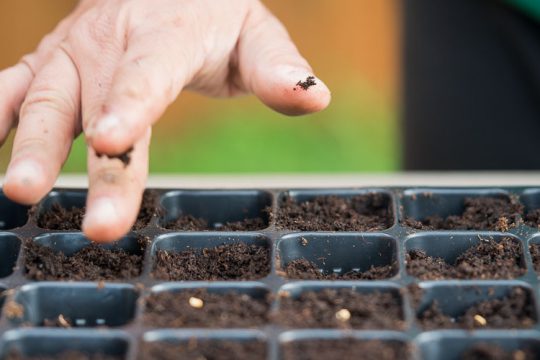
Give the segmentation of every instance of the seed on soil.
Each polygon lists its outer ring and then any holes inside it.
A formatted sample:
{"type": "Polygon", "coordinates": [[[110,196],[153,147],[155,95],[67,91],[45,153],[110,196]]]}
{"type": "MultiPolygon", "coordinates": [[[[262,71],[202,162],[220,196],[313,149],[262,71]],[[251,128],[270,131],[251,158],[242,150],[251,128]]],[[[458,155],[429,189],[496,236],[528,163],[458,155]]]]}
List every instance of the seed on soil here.
{"type": "Polygon", "coordinates": [[[351,317],[351,313],[346,309],[342,309],[337,312],[336,313],[336,318],[338,321],[342,321],[344,322],[349,321],[351,317]]]}
{"type": "Polygon", "coordinates": [[[199,309],[203,307],[204,305],[204,303],[202,299],[195,297],[190,297],[189,299],[189,303],[191,307],[199,309]]]}
{"type": "Polygon", "coordinates": [[[418,320],[423,327],[428,330],[434,329],[451,328],[463,328],[467,329],[484,328],[500,329],[505,328],[509,329],[520,328],[531,328],[536,322],[536,315],[533,303],[529,293],[524,289],[520,287],[514,287],[507,296],[499,298],[484,300],[472,305],[465,309],[458,316],[451,316],[445,313],[441,308],[437,300],[434,300],[427,308],[417,315],[418,320]]]}
{"type": "Polygon", "coordinates": [[[231,290],[225,293],[213,293],[203,289],[193,289],[195,290],[167,291],[153,293],[145,299],[144,323],[150,326],[166,328],[198,327],[213,328],[226,328],[251,327],[265,324],[268,320],[268,313],[270,305],[269,299],[263,298],[258,298],[231,290]]]}
{"type": "Polygon", "coordinates": [[[474,315],[474,321],[481,326],[486,326],[487,324],[487,322],[485,318],[480,315],[476,314],[478,315],[474,315]]]}
{"type": "Polygon", "coordinates": [[[358,329],[394,329],[398,330],[404,328],[404,317],[400,297],[394,292],[374,292],[362,293],[350,288],[342,288],[338,289],[327,288],[316,291],[303,291],[297,296],[290,296],[280,297],[279,308],[275,318],[278,323],[285,326],[295,328],[337,328],[348,327],[358,329]]]}

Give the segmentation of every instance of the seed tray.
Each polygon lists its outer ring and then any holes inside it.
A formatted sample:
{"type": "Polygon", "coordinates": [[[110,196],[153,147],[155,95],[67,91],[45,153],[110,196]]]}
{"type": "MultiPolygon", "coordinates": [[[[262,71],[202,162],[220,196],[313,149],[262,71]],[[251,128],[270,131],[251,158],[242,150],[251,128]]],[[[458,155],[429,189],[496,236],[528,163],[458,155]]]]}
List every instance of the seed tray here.
{"type": "Polygon", "coordinates": [[[459,359],[462,352],[476,344],[495,344],[510,352],[524,347],[540,358],[539,279],[533,265],[529,244],[540,244],[540,230],[522,223],[504,233],[493,231],[438,231],[417,230],[402,225],[402,220],[409,216],[419,221],[430,215],[445,216],[461,212],[466,197],[498,197],[515,199],[523,204],[526,212],[540,207],[540,188],[527,187],[493,188],[401,188],[397,187],[305,190],[274,189],[270,190],[190,190],[156,189],[157,199],[164,211],[156,214],[145,228],[131,233],[119,242],[109,246],[144,255],[142,272],[138,277],[115,281],[31,281],[25,274],[25,255],[21,241],[29,240],[62,252],[68,256],[90,244],[80,233],[71,231],[52,231],[37,227],[36,217],[56,202],[66,208],[84,206],[86,191],[82,189],[54,189],[28,216],[28,208],[13,203],[0,193],[0,289],[5,290],[0,302],[3,308],[0,324],[0,358],[15,350],[26,356],[54,356],[66,350],[103,354],[137,360],[143,344],[202,344],[206,341],[242,342],[247,341],[263,342],[267,350],[266,358],[272,360],[283,359],[283,348],[289,344],[318,341],[378,341],[404,344],[409,359],[459,359]],[[396,294],[402,308],[404,328],[396,330],[357,330],[346,328],[325,329],[319,328],[306,329],[281,326],[270,317],[268,324],[243,329],[217,328],[158,328],[147,326],[143,320],[144,300],[150,293],[188,291],[192,289],[205,289],[213,294],[231,291],[259,298],[271,298],[271,312],[279,311],[281,295],[296,296],[305,291],[348,288],[361,293],[379,292],[396,294]],[[276,215],[285,195],[302,202],[324,194],[345,197],[372,193],[382,194],[393,217],[393,226],[378,232],[305,232],[276,228],[274,220],[265,209],[276,215]],[[155,254],[159,249],[174,252],[190,249],[208,248],[238,242],[258,245],[269,249],[269,272],[260,278],[243,281],[192,281],[172,282],[156,279],[151,274],[155,254]],[[407,273],[406,252],[416,248],[451,262],[462,252],[486,238],[498,240],[506,236],[512,237],[520,246],[523,274],[513,279],[498,280],[488,279],[422,281],[407,273]],[[505,296],[514,287],[525,289],[532,304],[534,324],[528,329],[446,329],[425,331],[415,317],[435,299],[445,313],[455,317],[471,304],[505,296]],[[381,280],[297,280],[287,278],[283,267],[297,259],[307,259],[327,273],[343,274],[352,271],[364,271],[373,266],[394,265],[393,277],[381,280]],[[217,230],[225,223],[261,216],[266,227],[256,231],[175,231],[161,227],[183,213],[205,218],[217,230]],[[47,320],[58,320],[59,315],[72,321],[72,328],[45,327],[47,320]],[[138,236],[148,237],[148,245],[142,251],[137,241],[138,236]],[[413,289],[422,288],[421,296],[413,289]]]}

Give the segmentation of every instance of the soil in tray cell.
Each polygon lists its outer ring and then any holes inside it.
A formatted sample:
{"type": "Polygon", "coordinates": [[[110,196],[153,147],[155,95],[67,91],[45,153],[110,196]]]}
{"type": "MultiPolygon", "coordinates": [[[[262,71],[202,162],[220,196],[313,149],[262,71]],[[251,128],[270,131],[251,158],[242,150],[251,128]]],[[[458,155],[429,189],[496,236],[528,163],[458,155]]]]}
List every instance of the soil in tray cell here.
{"type": "Polygon", "coordinates": [[[344,359],[381,360],[396,360],[411,359],[410,351],[407,345],[403,343],[394,341],[370,340],[372,341],[347,339],[335,340],[316,340],[293,341],[283,345],[283,360],[313,360],[344,359]]]}
{"type": "Polygon", "coordinates": [[[462,254],[458,256],[454,264],[448,264],[444,259],[436,257],[428,256],[425,251],[417,249],[408,251],[406,258],[406,264],[407,270],[411,275],[423,280],[458,279],[506,279],[515,278],[523,275],[527,271],[522,266],[521,245],[512,238],[506,237],[499,242],[488,238],[484,239],[476,245],[468,249],[462,254]]]}
{"type": "Polygon", "coordinates": [[[213,248],[193,249],[177,252],[173,252],[165,250],[157,250],[154,260],[153,276],[158,279],[171,281],[192,280],[237,280],[258,279],[267,275],[270,270],[269,255],[269,249],[263,246],[252,244],[239,243],[225,244],[213,248]]]}
{"type": "Polygon", "coordinates": [[[430,307],[417,316],[419,322],[424,328],[429,330],[447,328],[461,328],[472,329],[495,328],[506,328],[510,329],[521,328],[531,328],[535,323],[535,313],[534,306],[527,292],[523,288],[515,287],[511,291],[507,297],[486,300],[473,305],[464,311],[461,315],[454,317],[446,315],[439,307],[437,302],[433,301],[430,307]]]}
{"type": "Polygon", "coordinates": [[[343,328],[366,329],[392,329],[399,330],[404,328],[404,317],[400,299],[396,294],[389,292],[360,293],[352,289],[343,288],[341,289],[325,289],[318,291],[307,291],[302,293],[297,297],[292,297],[286,292],[280,292],[280,307],[276,317],[277,322],[287,327],[306,328],[343,328]]]}
{"type": "Polygon", "coordinates": [[[191,231],[250,231],[260,230],[266,228],[267,226],[264,220],[260,217],[252,218],[231,222],[226,222],[217,226],[212,226],[206,219],[193,216],[194,215],[183,215],[173,221],[164,224],[164,228],[172,230],[191,231]]]}
{"type": "MultiPolygon", "coordinates": [[[[77,281],[86,280],[90,281],[103,280],[112,280],[129,279],[139,276],[142,270],[143,262],[143,254],[131,254],[122,249],[107,249],[93,244],[86,247],[71,256],[66,256],[63,252],[58,252],[48,247],[39,245],[30,240],[25,242],[24,246],[25,262],[25,271],[28,278],[41,281],[47,280],[51,281],[56,280],[73,280],[77,281]]],[[[145,238],[140,238],[139,242],[143,248],[145,242],[145,238]]]]}
{"type": "Polygon", "coordinates": [[[165,292],[153,293],[146,300],[144,322],[149,326],[166,328],[199,327],[227,328],[232,327],[251,327],[263,325],[268,322],[268,314],[270,303],[268,298],[257,299],[245,294],[232,291],[225,293],[210,293],[202,288],[197,290],[185,290],[177,292],[165,292]]]}
{"type": "Polygon", "coordinates": [[[393,277],[397,272],[397,264],[395,263],[390,265],[378,266],[372,266],[369,270],[362,272],[356,271],[352,271],[345,273],[324,273],[318,268],[316,264],[305,259],[297,259],[288,263],[284,270],[284,275],[291,279],[314,280],[374,280],[387,279],[393,277]]]}
{"type": "Polygon", "coordinates": [[[461,355],[461,360],[533,360],[538,359],[539,354],[535,353],[533,350],[527,349],[520,349],[511,351],[507,351],[498,345],[491,343],[479,343],[464,351],[461,355]]]}
{"type": "Polygon", "coordinates": [[[412,218],[407,218],[403,220],[402,225],[421,230],[481,230],[506,231],[522,222],[523,205],[516,201],[508,198],[480,197],[475,198],[465,198],[463,214],[457,215],[451,215],[444,218],[436,215],[428,217],[422,220],[416,220],[412,218]]]}
{"type": "Polygon", "coordinates": [[[534,209],[528,212],[525,216],[525,221],[526,225],[527,225],[534,228],[540,228],[540,208],[536,209],[534,209]]]}
{"type": "MultiPolygon", "coordinates": [[[[43,211],[37,218],[37,223],[40,228],[51,230],[77,231],[81,231],[82,220],[85,214],[85,207],[77,207],[65,208],[58,203],[53,203],[50,209],[43,211]]],[[[140,230],[148,225],[154,214],[159,215],[160,211],[156,205],[158,195],[153,191],[145,191],[143,197],[140,210],[136,222],[133,227],[133,230],[140,230]]]]}
{"type": "Polygon", "coordinates": [[[17,352],[12,352],[8,354],[5,358],[5,360],[121,360],[125,358],[122,356],[117,356],[101,354],[87,354],[76,351],[68,351],[49,356],[26,356],[22,355],[17,352]]]}
{"type": "Polygon", "coordinates": [[[336,196],[320,196],[308,201],[298,202],[290,197],[286,197],[281,204],[275,219],[277,228],[306,231],[380,231],[391,227],[393,222],[392,213],[387,196],[375,193],[375,194],[358,195],[349,199],[336,196]]]}
{"type": "Polygon", "coordinates": [[[240,359],[245,360],[265,360],[267,351],[265,343],[256,341],[198,340],[194,338],[185,343],[177,344],[165,342],[143,343],[139,353],[138,359],[143,360],[151,359],[156,360],[175,360],[179,359],[186,360],[236,360],[240,359]]]}
{"type": "Polygon", "coordinates": [[[537,274],[540,274],[540,244],[530,244],[529,249],[530,250],[534,268],[537,274]]]}

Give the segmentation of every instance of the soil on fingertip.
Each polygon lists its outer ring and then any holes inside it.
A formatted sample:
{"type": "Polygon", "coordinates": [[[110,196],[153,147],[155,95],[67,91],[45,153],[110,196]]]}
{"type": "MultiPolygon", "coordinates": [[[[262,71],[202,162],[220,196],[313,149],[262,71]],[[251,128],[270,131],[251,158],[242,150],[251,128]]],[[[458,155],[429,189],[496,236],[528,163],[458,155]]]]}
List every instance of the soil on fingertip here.
{"type": "Polygon", "coordinates": [[[49,247],[40,245],[31,240],[24,242],[24,265],[26,277],[33,280],[43,281],[62,280],[89,281],[130,279],[139,276],[142,270],[143,262],[143,250],[146,245],[147,239],[140,237],[139,242],[141,249],[140,254],[131,254],[120,248],[116,249],[107,249],[93,243],[70,256],[56,251],[49,247]]]}
{"type": "Polygon", "coordinates": [[[404,219],[401,223],[405,226],[420,230],[488,230],[505,232],[521,223],[524,209],[524,206],[514,199],[510,198],[479,197],[464,199],[464,209],[462,213],[458,215],[450,215],[444,218],[436,215],[427,217],[421,220],[417,220],[409,217],[404,219]]]}
{"type": "Polygon", "coordinates": [[[471,306],[458,316],[450,316],[444,313],[438,305],[437,301],[433,301],[429,307],[416,316],[423,329],[430,330],[448,328],[482,329],[510,329],[531,328],[536,322],[534,305],[529,293],[524,289],[520,287],[514,287],[507,296],[501,298],[489,299],[482,301],[471,306]]]}
{"type": "Polygon", "coordinates": [[[393,277],[397,272],[397,263],[380,266],[373,266],[369,269],[363,272],[357,271],[352,271],[344,273],[325,273],[314,263],[303,258],[291,261],[284,267],[284,274],[287,278],[303,280],[374,280],[387,279],[393,277]]]}
{"type": "Polygon", "coordinates": [[[243,220],[231,222],[226,222],[222,224],[210,224],[206,219],[197,217],[187,214],[188,215],[183,215],[174,220],[164,224],[164,228],[172,230],[189,231],[252,231],[264,229],[267,225],[264,219],[260,217],[243,219],[243,220]]]}
{"type": "Polygon", "coordinates": [[[96,152],[96,157],[101,158],[104,156],[108,158],[109,159],[116,159],[122,162],[124,166],[125,167],[129,166],[131,161],[131,156],[134,149],[134,147],[133,146],[123,153],[115,155],[112,155],[104,154],[96,152]]]}
{"type": "Polygon", "coordinates": [[[279,211],[275,216],[276,226],[280,229],[285,229],[305,231],[380,231],[391,227],[393,223],[392,211],[387,196],[379,193],[371,193],[373,194],[358,195],[348,198],[333,196],[320,196],[308,201],[298,202],[290,196],[285,197],[280,205],[279,211]]]}
{"type": "Polygon", "coordinates": [[[324,339],[296,341],[288,342],[283,346],[283,360],[317,360],[340,359],[384,360],[396,360],[411,359],[411,352],[410,347],[406,344],[398,341],[368,340],[357,340],[348,338],[337,340],[328,340],[324,339]]]}
{"type": "Polygon", "coordinates": [[[146,300],[144,322],[149,326],[165,328],[197,327],[224,328],[244,328],[265,325],[268,321],[268,313],[270,305],[270,298],[254,298],[247,294],[230,291],[223,293],[211,293],[203,289],[185,290],[178,292],[166,292],[152,293],[146,300]]]}
{"type": "Polygon", "coordinates": [[[509,237],[505,237],[500,241],[496,241],[492,239],[481,239],[480,243],[468,249],[463,253],[459,255],[453,264],[449,264],[442,258],[429,256],[424,250],[416,249],[408,251],[406,255],[406,268],[409,274],[423,280],[460,279],[511,279],[524,275],[527,270],[523,267],[522,250],[519,242],[514,239],[509,237]]]}
{"type": "Polygon", "coordinates": [[[350,288],[326,289],[318,291],[307,291],[294,298],[288,292],[280,293],[280,303],[279,310],[276,316],[276,321],[284,326],[298,328],[342,328],[365,329],[389,329],[400,330],[404,328],[404,316],[402,308],[401,299],[395,294],[388,292],[360,293],[350,288]]]}
{"type": "Polygon", "coordinates": [[[264,342],[256,341],[238,341],[216,340],[198,340],[194,338],[185,343],[180,343],[176,344],[167,342],[147,342],[142,344],[139,352],[138,359],[143,360],[151,359],[156,360],[175,360],[179,359],[188,360],[236,360],[240,359],[245,360],[265,360],[267,355],[267,347],[264,342]]]}
{"type": "Polygon", "coordinates": [[[297,82],[295,87],[292,89],[296,91],[298,87],[305,91],[307,91],[311,86],[315,86],[317,84],[314,76],[309,76],[303,81],[301,80],[297,82]]]}
{"type": "MultiPolygon", "coordinates": [[[[43,211],[37,215],[37,225],[41,228],[50,230],[71,231],[81,231],[82,222],[85,214],[85,207],[77,207],[65,208],[56,202],[51,205],[50,209],[43,211]]],[[[133,227],[133,230],[140,230],[148,225],[153,216],[159,216],[161,211],[157,204],[158,194],[154,191],[150,190],[146,190],[143,195],[140,208],[136,222],[133,227]]]]}
{"type": "Polygon", "coordinates": [[[533,360],[538,359],[539,354],[531,349],[520,349],[508,351],[496,344],[492,343],[478,343],[465,350],[461,355],[459,359],[466,360],[533,360]]]}
{"type": "Polygon", "coordinates": [[[157,279],[171,281],[196,280],[245,280],[258,279],[267,275],[270,270],[270,250],[264,246],[239,242],[232,244],[225,244],[211,248],[193,249],[177,252],[162,250],[157,251],[154,258],[154,267],[152,273],[153,277],[157,279]]]}

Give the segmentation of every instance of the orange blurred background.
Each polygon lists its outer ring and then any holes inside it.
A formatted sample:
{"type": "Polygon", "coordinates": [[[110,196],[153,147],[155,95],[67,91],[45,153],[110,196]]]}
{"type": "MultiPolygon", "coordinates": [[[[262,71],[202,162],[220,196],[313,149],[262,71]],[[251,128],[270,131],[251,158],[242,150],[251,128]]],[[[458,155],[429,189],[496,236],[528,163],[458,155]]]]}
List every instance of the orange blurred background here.
{"type": "MultiPolygon", "coordinates": [[[[325,111],[316,115],[290,119],[266,109],[252,97],[243,97],[230,100],[209,99],[192,93],[183,93],[155,127],[151,155],[151,172],[176,172],[353,171],[389,171],[399,167],[399,148],[397,132],[397,102],[399,50],[399,12],[397,0],[341,0],[337,2],[325,0],[266,0],[265,4],[283,21],[303,55],[310,61],[317,75],[325,81],[333,92],[333,104],[325,111]]],[[[16,63],[21,56],[35,48],[41,37],[74,7],[76,0],[18,0],[0,2],[0,69],[16,63]]],[[[79,138],[65,167],[65,171],[85,171],[85,142],[79,138]]],[[[5,169],[9,156],[10,139],[0,153],[0,161],[5,169]]]]}

